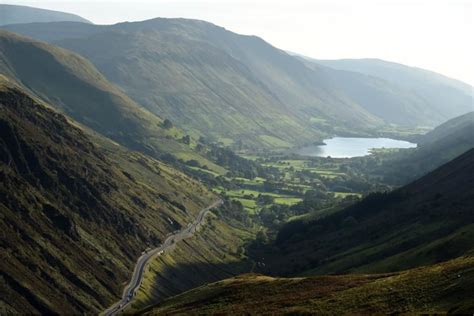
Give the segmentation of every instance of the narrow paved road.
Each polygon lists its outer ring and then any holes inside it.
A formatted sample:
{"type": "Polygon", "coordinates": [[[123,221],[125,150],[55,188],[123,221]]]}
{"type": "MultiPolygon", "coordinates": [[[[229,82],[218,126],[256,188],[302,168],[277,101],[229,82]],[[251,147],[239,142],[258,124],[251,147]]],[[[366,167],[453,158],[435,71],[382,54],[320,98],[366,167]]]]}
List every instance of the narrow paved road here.
{"type": "Polygon", "coordinates": [[[202,222],[207,214],[210,210],[219,206],[224,202],[219,200],[200,211],[195,221],[180,231],[167,237],[164,242],[160,246],[149,251],[143,254],[139,257],[135,266],[131,280],[124,290],[122,296],[121,300],[114,304],[101,314],[105,316],[116,315],[126,307],[131,301],[136,291],[137,291],[141,284],[146,265],[153,256],[157,254],[161,254],[175,243],[183,239],[191,237],[202,222]]]}

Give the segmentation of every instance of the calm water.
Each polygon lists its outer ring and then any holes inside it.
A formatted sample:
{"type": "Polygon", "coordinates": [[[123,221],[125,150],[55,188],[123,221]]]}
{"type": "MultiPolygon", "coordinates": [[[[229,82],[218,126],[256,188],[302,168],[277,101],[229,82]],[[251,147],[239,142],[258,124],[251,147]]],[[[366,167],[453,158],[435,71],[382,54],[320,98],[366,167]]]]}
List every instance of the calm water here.
{"type": "Polygon", "coordinates": [[[416,144],[405,141],[397,140],[386,138],[360,138],[336,137],[335,138],[324,140],[325,145],[313,145],[301,148],[296,153],[301,155],[323,157],[330,156],[334,158],[347,158],[363,156],[370,154],[370,149],[375,148],[409,148],[416,147],[416,144]]]}

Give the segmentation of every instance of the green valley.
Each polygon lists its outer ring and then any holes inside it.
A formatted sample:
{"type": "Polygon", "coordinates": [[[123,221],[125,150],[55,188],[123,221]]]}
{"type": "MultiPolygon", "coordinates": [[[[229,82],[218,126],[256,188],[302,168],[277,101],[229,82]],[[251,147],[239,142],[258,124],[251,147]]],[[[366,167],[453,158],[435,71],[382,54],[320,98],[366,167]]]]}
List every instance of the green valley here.
{"type": "Polygon", "coordinates": [[[398,60],[421,60],[420,65],[434,64],[441,71],[450,65],[453,73],[465,71],[468,45],[459,40],[469,33],[458,29],[468,18],[451,19],[464,5],[433,4],[361,3],[282,2],[271,5],[249,1],[221,2],[152,1],[38,2],[39,8],[0,4],[0,315],[202,315],[247,314],[254,315],[429,314],[473,314],[474,258],[474,109],[472,85],[427,70],[378,59],[318,60],[283,50],[252,34],[259,31],[281,47],[298,44],[300,50],[320,56],[356,56],[390,51],[380,57],[398,56],[398,60]],[[213,17],[230,29],[199,19],[178,17],[213,17]],[[51,10],[61,7],[88,17],[51,10]],[[443,16],[443,31],[436,31],[443,16]]]}

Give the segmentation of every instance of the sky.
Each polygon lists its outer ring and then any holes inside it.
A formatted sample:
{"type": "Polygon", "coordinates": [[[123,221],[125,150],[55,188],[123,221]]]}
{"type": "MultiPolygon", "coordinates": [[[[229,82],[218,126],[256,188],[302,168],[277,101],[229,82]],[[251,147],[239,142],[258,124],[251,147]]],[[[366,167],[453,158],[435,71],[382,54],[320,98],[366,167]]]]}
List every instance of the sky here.
{"type": "Polygon", "coordinates": [[[140,0],[136,1],[114,0],[50,0],[8,1],[0,0],[0,3],[25,5],[73,13],[77,14],[97,24],[110,24],[126,21],[138,21],[158,17],[181,17],[205,20],[241,34],[256,35],[279,48],[319,59],[366,58],[378,58],[432,70],[474,85],[474,0],[252,0],[140,0]]]}

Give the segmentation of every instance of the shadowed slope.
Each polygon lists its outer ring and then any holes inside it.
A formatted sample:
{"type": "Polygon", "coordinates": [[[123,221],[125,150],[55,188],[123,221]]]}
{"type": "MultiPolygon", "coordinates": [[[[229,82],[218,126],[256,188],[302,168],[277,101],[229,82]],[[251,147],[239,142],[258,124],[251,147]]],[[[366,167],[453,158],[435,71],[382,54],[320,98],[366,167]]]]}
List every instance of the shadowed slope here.
{"type": "Polygon", "coordinates": [[[472,211],[474,203],[474,148],[459,157],[417,180],[393,192],[372,194],[360,202],[334,214],[311,221],[293,221],[284,226],[278,235],[277,244],[280,250],[268,257],[268,270],[277,273],[300,273],[317,274],[354,271],[371,272],[379,272],[392,271],[414,267],[423,264],[435,263],[462,255],[474,248],[474,215],[472,211]]]}
{"type": "Polygon", "coordinates": [[[96,313],[117,299],[122,290],[121,282],[127,281],[135,260],[148,245],[158,245],[167,233],[189,223],[198,210],[215,199],[204,187],[168,166],[141,154],[128,151],[109,141],[92,138],[73,125],[63,116],[47,108],[23,92],[13,83],[0,76],[0,207],[1,219],[0,223],[2,256],[0,267],[0,310],[1,314],[20,313],[57,313],[66,314],[90,312],[96,313]],[[99,148],[97,143],[107,143],[108,149],[99,148]]]}

